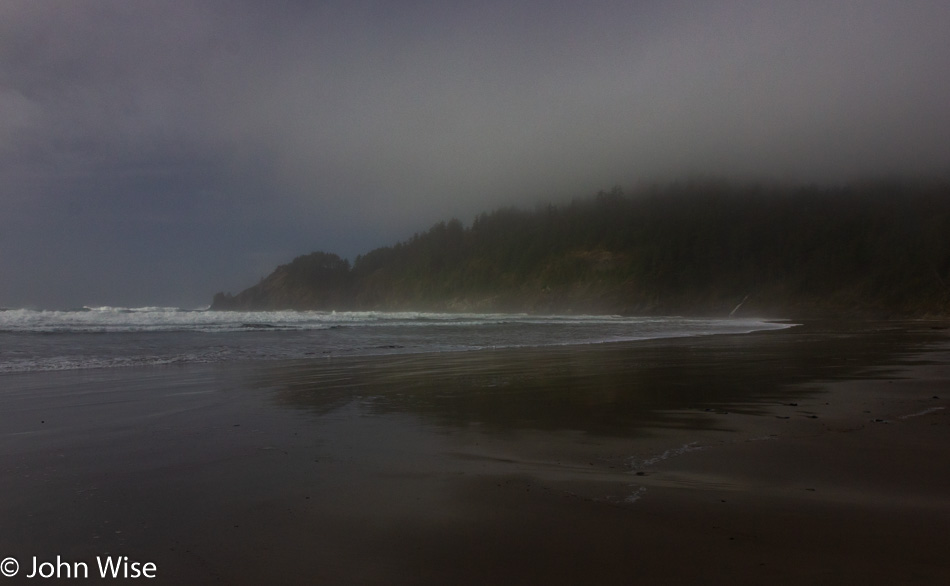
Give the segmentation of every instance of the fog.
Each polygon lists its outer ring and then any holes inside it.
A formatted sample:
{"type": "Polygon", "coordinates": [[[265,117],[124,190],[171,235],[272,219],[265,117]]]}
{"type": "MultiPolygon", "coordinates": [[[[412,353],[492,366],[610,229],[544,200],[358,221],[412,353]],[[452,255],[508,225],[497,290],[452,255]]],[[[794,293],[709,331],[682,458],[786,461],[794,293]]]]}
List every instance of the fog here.
{"type": "Polygon", "coordinates": [[[83,305],[207,305],[214,291],[242,289],[299,254],[321,249],[351,258],[455,216],[467,223],[478,213],[502,206],[561,200],[623,185],[706,174],[751,181],[841,182],[883,175],[946,176],[950,173],[950,4],[943,2],[647,2],[368,2],[16,1],[0,3],[0,307],[75,307],[83,305]]]}

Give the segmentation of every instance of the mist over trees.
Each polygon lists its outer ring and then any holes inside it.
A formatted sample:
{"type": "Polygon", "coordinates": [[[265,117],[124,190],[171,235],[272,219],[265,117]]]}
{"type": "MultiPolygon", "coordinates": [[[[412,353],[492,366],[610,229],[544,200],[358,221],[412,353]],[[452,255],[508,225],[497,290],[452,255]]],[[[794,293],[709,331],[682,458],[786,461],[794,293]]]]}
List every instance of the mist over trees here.
{"type": "Polygon", "coordinates": [[[215,296],[212,309],[275,309],[504,311],[651,314],[728,314],[741,303],[738,314],[789,316],[850,314],[899,315],[945,315],[950,312],[950,184],[924,181],[879,181],[835,187],[734,184],[726,181],[702,180],[641,187],[629,195],[618,187],[560,205],[544,205],[531,210],[508,208],[482,213],[467,228],[457,219],[441,222],[407,240],[357,257],[352,265],[332,253],[317,252],[293,259],[256,285],[236,295],[220,293],[215,296]]]}

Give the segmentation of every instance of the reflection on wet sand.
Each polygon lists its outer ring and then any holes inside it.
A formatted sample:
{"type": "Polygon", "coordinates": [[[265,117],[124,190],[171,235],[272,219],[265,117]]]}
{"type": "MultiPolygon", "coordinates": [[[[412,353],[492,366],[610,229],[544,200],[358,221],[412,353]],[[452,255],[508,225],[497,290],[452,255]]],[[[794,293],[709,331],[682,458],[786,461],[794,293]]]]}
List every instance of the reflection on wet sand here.
{"type": "Polygon", "coordinates": [[[793,331],[585,346],[323,360],[260,367],[252,383],[272,390],[275,402],[323,415],[355,400],[367,414],[410,413],[424,417],[433,424],[451,427],[478,425],[487,430],[566,430],[606,436],[635,436],[650,433],[653,428],[705,429],[723,423],[705,415],[711,412],[757,413],[808,389],[794,386],[807,381],[860,376],[903,345],[878,327],[826,336],[827,325],[807,324],[793,331]],[[847,335],[847,344],[836,337],[847,335]]]}

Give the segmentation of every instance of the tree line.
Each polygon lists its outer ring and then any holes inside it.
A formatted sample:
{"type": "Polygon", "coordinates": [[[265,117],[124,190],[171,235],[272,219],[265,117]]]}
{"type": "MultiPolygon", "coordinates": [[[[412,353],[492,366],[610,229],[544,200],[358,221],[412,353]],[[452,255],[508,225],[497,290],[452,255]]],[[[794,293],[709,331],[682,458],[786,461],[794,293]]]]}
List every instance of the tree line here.
{"type": "Polygon", "coordinates": [[[467,228],[457,219],[441,222],[405,241],[358,256],[352,264],[331,253],[317,252],[298,257],[239,295],[218,293],[212,309],[414,309],[457,311],[507,311],[648,314],[728,314],[743,301],[741,312],[784,316],[814,314],[946,315],[950,309],[950,185],[944,182],[899,180],[858,183],[840,186],[740,184],[719,180],[698,180],[643,186],[628,195],[619,187],[558,205],[542,205],[530,210],[511,207],[479,214],[467,228]]]}

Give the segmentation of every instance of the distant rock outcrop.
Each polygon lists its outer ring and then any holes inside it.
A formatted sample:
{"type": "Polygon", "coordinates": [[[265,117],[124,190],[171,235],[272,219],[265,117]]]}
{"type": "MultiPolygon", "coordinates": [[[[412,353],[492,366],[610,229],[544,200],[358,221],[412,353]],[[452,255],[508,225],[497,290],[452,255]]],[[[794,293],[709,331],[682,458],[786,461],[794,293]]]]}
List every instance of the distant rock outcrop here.
{"type": "Polygon", "coordinates": [[[334,254],[315,252],[298,258],[286,265],[281,265],[272,273],[257,284],[236,295],[221,293],[214,295],[211,310],[262,310],[285,309],[335,309],[350,305],[352,276],[349,262],[334,254]]]}

